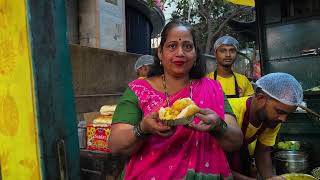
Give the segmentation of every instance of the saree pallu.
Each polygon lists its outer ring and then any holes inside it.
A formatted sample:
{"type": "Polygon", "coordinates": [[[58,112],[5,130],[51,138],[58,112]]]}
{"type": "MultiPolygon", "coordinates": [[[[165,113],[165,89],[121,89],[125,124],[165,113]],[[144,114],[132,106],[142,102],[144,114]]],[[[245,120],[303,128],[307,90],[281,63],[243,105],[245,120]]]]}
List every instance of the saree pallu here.
{"type": "MultiPolygon", "coordinates": [[[[232,179],[231,172],[225,155],[223,151],[215,138],[207,132],[201,132],[182,126],[177,126],[173,135],[166,137],[162,137],[157,135],[153,135],[147,138],[139,151],[132,155],[126,166],[124,179],[147,179],[152,180],[165,179],[232,179]]],[[[201,108],[209,108],[216,112],[224,120],[224,96],[220,84],[216,81],[210,80],[206,78],[192,81],[192,100],[201,108]]],[[[152,88],[150,84],[145,80],[135,80],[129,84],[130,89],[134,92],[138,99],[140,107],[145,116],[152,112],[157,112],[163,106],[167,105],[164,93],[158,91],[152,88]]],[[[190,85],[189,85],[170,97],[170,106],[177,99],[185,98],[190,96],[190,85]]],[[[201,120],[198,118],[194,118],[193,122],[197,123],[201,120]]]]}

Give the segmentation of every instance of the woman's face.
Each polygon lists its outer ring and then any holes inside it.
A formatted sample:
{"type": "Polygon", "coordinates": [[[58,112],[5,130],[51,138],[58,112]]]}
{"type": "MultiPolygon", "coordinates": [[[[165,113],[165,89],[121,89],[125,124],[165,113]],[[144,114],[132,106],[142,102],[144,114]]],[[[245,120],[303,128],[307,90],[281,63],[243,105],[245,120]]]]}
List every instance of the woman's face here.
{"type": "Polygon", "coordinates": [[[176,77],[187,76],[190,70],[194,64],[196,60],[196,52],[191,32],[187,28],[183,26],[177,26],[168,31],[166,40],[162,48],[158,48],[158,56],[162,63],[164,68],[165,73],[176,77]]]}

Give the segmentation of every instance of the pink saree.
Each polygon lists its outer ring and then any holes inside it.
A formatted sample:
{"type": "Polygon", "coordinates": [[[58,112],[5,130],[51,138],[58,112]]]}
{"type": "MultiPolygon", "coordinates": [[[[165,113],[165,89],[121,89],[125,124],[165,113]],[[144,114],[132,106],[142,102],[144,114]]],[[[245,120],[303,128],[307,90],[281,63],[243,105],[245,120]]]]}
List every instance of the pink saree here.
{"type": "MultiPolygon", "coordinates": [[[[125,175],[124,179],[146,179],[150,180],[165,179],[227,179],[232,178],[230,169],[227,160],[223,151],[213,136],[206,132],[201,132],[193,130],[183,126],[178,126],[174,134],[168,137],[162,137],[157,135],[153,135],[146,140],[141,149],[132,156],[126,167],[125,175]]],[[[213,110],[224,120],[224,97],[220,84],[216,81],[210,80],[206,78],[193,81],[193,101],[201,108],[209,108],[213,110]]],[[[146,116],[148,113],[158,111],[162,106],[166,106],[165,96],[164,93],[154,90],[146,80],[135,80],[128,85],[138,98],[140,108],[146,116]]],[[[171,105],[176,100],[182,98],[189,97],[190,93],[189,85],[174,95],[170,96],[170,101],[171,105]]],[[[199,118],[194,118],[194,122],[200,122],[199,118]]]]}

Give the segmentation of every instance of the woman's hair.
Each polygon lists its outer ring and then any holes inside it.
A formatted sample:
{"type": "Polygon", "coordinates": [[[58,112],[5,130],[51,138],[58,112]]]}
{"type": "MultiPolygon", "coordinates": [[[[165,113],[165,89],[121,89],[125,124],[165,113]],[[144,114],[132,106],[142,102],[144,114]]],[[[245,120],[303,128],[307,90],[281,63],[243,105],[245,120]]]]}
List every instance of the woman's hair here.
{"type": "MultiPolygon", "coordinates": [[[[167,37],[170,31],[174,28],[179,26],[183,26],[187,28],[190,32],[192,36],[193,41],[196,53],[196,61],[194,67],[193,65],[190,71],[189,70],[189,75],[191,79],[199,79],[205,76],[206,74],[206,64],[204,60],[201,55],[200,51],[198,48],[195,37],[195,33],[190,24],[182,21],[177,20],[173,20],[166,24],[162,31],[161,36],[161,40],[158,49],[160,48],[162,50],[165,43],[167,39],[167,37]]],[[[164,69],[162,65],[160,65],[160,60],[158,56],[157,50],[156,49],[154,63],[151,68],[151,69],[148,74],[148,77],[158,76],[164,74],[164,69]]]]}

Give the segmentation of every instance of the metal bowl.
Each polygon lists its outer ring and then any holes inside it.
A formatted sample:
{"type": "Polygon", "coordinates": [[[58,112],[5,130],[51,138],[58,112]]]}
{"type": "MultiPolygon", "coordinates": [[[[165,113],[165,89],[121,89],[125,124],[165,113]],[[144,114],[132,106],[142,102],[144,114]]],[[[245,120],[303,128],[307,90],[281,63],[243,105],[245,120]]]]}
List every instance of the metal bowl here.
{"type": "Polygon", "coordinates": [[[294,173],[306,173],[308,170],[309,163],[308,162],[308,154],[304,152],[294,151],[279,151],[274,154],[274,162],[277,174],[294,173]]]}
{"type": "Polygon", "coordinates": [[[317,179],[312,176],[307,174],[299,174],[291,173],[289,174],[282,174],[281,176],[286,178],[286,180],[315,180],[317,179]]]}

